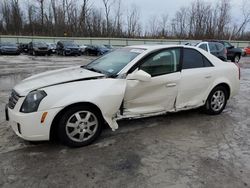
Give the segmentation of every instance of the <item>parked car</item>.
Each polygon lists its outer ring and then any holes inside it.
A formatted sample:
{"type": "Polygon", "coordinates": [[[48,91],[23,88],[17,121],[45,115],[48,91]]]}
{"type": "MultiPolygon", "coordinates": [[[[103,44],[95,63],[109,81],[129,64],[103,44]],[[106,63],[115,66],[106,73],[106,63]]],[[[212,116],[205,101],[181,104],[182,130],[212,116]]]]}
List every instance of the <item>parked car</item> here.
{"type": "Polygon", "coordinates": [[[57,52],[56,49],[56,44],[54,43],[47,43],[47,44],[49,51],[50,54],[55,54],[57,52]]]}
{"type": "Polygon", "coordinates": [[[250,55],[250,46],[246,47],[243,49],[243,56],[245,56],[250,55]]]}
{"type": "Polygon", "coordinates": [[[215,42],[201,42],[197,44],[196,45],[196,46],[212,54],[217,57],[223,61],[227,61],[227,50],[221,43],[215,42]]]}
{"type": "Polygon", "coordinates": [[[111,50],[106,47],[103,45],[88,45],[85,49],[85,54],[88,55],[94,55],[98,56],[103,55],[111,51],[111,50]]]}
{"type": "Polygon", "coordinates": [[[57,51],[58,55],[64,55],[62,56],[73,55],[81,55],[81,50],[79,46],[72,41],[58,41],[57,46],[57,51]]]}
{"type": "Polygon", "coordinates": [[[51,55],[51,54],[47,45],[45,42],[30,42],[28,46],[28,51],[30,55],[35,55],[33,56],[40,55],[51,55]]]}
{"type": "Polygon", "coordinates": [[[78,147],[87,145],[93,142],[100,134],[105,121],[113,131],[119,128],[116,120],[127,119],[140,118],[202,107],[206,113],[213,115],[217,115],[221,113],[227,104],[228,99],[237,94],[239,89],[240,77],[240,70],[238,64],[230,63],[224,63],[220,60],[204,50],[195,47],[176,45],[142,45],[122,48],[111,52],[95,60],[87,65],[51,71],[33,76],[26,79],[14,87],[6,107],[6,119],[10,121],[11,126],[17,135],[26,140],[36,141],[37,140],[49,140],[54,135],[58,135],[63,144],[73,147],[78,147]]]}
{"type": "Polygon", "coordinates": [[[230,43],[226,41],[217,40],[213,40],[210,42],[218,42],[224,45],[227,49],[227,59],[237,63],[240,61],[242,53],[242,50],[240,48],[236,48],[230,43]]]}
{"type": "Polygon", "coordinates": [[[28,43],[19,43],[18,47],[20,52],[23,53],[28,53],[28,43]]]}
{"type": "Polygon", "coordinates": [[[84,56],[85,50],[88,45],[84,45],[86,44],[82,45],[79,45],[81,52],[82,56],[83,54],[84,56]]]}
{"type": "Polygon", "coordinates": [[[104,44],[105,47],[112,50],[113,48],[113,46],[109,44],[104,44]]]}
{"type": "Polygon", "coordinates": [[[18,47],[15,43],[3,42],[4,43],[0,43],[0,56],[1,54],[6,55],[19,55],[20,53],[20,51],[18,47]]]}

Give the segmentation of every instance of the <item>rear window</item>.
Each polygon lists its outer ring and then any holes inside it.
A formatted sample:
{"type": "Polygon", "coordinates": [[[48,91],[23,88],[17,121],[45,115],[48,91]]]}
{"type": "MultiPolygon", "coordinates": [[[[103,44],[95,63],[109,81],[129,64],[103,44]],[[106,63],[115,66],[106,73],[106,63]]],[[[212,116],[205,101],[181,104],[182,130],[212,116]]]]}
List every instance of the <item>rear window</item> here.
{"type": "Polygon", "coordinates": [[[224,46],[222,44],[218,43],[216,43],[216,48],[217,46],[218,51],[222,51],[224,48],[224,46]]]}
{"type": "Polygon", "coordinates": [[[216,46],[216,43],[209,43],[210,52],[217,52],[218,50],[216,46]]]}
{"type": "Polygon", "coordinates": [[[201,54],[201,53],[194,49],[190,49],[186,48],[185,50],[184,48],[183,61],[182,69],[189,69],[198,68],[209,67],[214,66],[207,60],[208,59],[201,54]]]}
{"type": "Polygon", "coordinates": [[[208,51],[207,46],[207,44],[202,44],[198,47],[206,51],[208,51]]]}

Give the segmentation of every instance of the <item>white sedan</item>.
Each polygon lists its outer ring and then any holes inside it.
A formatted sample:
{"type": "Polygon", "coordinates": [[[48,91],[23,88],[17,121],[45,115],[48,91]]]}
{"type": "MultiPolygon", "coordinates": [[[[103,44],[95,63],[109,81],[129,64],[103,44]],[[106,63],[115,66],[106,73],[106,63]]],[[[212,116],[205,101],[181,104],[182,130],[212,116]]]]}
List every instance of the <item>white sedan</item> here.
{"type": "Polygon", "coordinates": [[[104,123],[107,123],[115,131],[118,127],[117,120],[126,119],[140,118],[191,109],[201,107],[209,114],[216,115],[221,113],[225,107],[228,99],[236,94],[239,89],[240,69],[235,63],[226,63],[205,51],[196,47],[176,45],[143,45],[141,46],[132,46],[119,49],[112,52],[96,60],[85,66],[69,68],[43,73],[27,78],[14,87],[6,107],[6,119],[10,121],[11,126],[17,135],[26,140],[34,141],[43,140],[48,140],[54,136],[57,135],[63,144],[73,147],[77,147],[87,145],[94,141],[100,134],[104,123]]]}

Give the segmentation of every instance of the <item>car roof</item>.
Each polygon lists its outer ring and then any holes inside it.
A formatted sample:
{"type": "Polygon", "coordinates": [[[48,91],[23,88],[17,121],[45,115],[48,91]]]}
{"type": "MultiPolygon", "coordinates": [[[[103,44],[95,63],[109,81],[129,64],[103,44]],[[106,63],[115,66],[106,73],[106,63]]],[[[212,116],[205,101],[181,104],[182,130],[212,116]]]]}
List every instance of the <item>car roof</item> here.
{"type": "Polygon", "coordinates": [[[195,47],[183,45],[162,45],[156,44],[158,45],[139,45],[127,46],[124,48],[135,48],[147,50],[156,50],[165,48],[169,48],[182,47],[195,48],[195,47]]]}

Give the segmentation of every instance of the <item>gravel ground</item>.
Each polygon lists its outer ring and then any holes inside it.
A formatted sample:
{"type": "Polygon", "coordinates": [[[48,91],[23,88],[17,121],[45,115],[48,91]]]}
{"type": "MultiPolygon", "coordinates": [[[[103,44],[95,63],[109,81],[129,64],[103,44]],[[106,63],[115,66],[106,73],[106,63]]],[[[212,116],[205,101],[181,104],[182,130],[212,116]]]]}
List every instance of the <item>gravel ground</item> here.
{"type": "Polygon", "coordinates": [[[41,142],[36,144],[24,141],[15,135],[4,118],[4,105],[7,101],[11,88],[22,79],[29,76],[43,71],[84,64],[90,61],[94,57],[31,57],[22,55],[20,56],[0,56],[0,187],[74,187],[108,187],[170,187],[174,188],[191,187],[224,188],[250,187],[250,66],[250,58],[242,58],[241,63],[242,71],[241,88],[239,94],[230,100],[224,112],[218,116],[209,116],[195,110],[138,120],[119,122],[120,128],[114,132],[109,129],[105,129],[100,139],[90,146],[76,149],[71,149],[55,143],[47,142],[41,142]]]}

